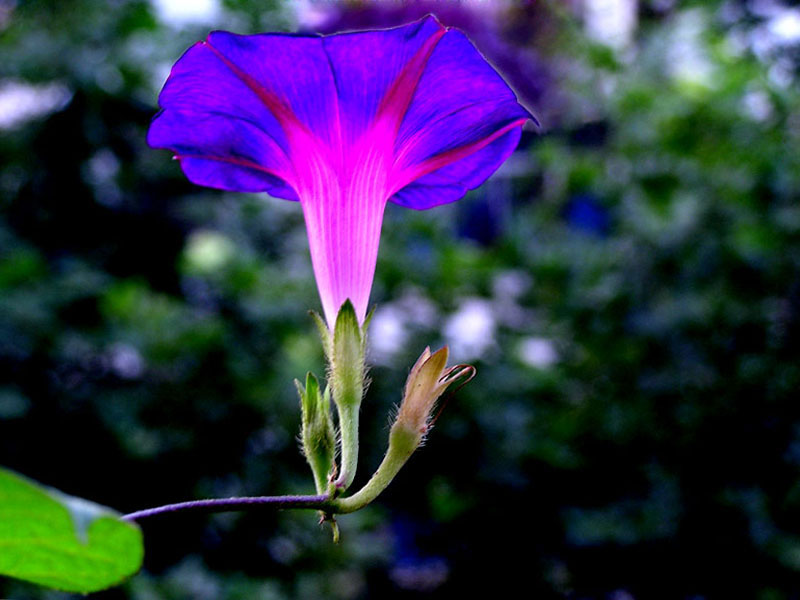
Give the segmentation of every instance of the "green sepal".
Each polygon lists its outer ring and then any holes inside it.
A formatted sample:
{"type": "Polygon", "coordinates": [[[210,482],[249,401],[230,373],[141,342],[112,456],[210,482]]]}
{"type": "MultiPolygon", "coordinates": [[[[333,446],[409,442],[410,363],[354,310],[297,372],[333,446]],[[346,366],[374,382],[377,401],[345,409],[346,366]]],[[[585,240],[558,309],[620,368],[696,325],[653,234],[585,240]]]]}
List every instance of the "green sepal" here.
{"type": "Polygon", "coordinates": [[[336,444],[336,438],[330,408],[330,392],[321,393],[317,378],[310,372],[307,374],[305,388],[299,381],[294,380],[300,396],[302,417],[301,440],[303,452],[311,468],[317,493],[321,494],[326,493],[328,487],[329,479],[333,469],[336,444]]]}
{"type": "Polygon", "coordinates": [[[325,321],[316,311],[310,310],[309,313],[312,317],[318,329],[322,342],[325,355],[328,360],[330,359],[332,351],[333,339],[330,331],[325,321]]]}
{"type": "Polygon", "coordinates": [[[364,391],[365,341],[355,311],[351,302],[347,300],[342,306],[337,316],[333,334],[333,344],[331,360],[331,383],[333,390],[333,397],[337,407],[343,404],[359,405],[364,391]]]}
{"type": "Polygon", "coordinates": [[[366,345],[367,331],[370,323],[377,307],[378,306],[374,305],[369,311],[366,316],[363,324],[361,328],[362,342],[363,345],[366,345]]]}

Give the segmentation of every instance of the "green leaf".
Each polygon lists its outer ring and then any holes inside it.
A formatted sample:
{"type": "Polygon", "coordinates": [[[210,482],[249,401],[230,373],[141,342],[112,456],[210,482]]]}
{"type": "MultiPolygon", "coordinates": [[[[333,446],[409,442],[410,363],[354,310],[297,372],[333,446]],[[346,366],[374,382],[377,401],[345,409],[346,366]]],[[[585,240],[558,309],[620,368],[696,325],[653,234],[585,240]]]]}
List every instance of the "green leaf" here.
{"type": "Polygon", "coordinates": [[[0,468],[0,574],[69,592],[88,593],[104,589],[120,583],[138,571],[143,560],[143,547],[141,531],[135,524],[122,521],[119,514],[103,506],[41,486],[13,472],[0,468]]]}

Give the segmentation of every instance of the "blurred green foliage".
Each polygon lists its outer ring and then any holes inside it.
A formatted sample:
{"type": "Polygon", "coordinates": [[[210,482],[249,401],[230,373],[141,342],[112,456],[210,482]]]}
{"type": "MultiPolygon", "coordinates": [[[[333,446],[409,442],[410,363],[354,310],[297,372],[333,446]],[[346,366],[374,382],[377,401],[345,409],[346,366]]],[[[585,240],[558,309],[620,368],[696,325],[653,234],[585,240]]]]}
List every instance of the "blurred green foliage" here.
{"type": "MultiPolygon", "coordinates": [[[[387,211],[374,293],[372,385],[363,412],[361,484],[380,460],[388,434],[387,415],[399,398],[407,371],[424,346],[449,342],[456,360],[475,361],[479,375],[450,402],[429,439],[374,507],[341,519],[343,543],[333,547],[311,512],[175,516],[145,522],[146,569],[125,586],[97,597],[162,599],[463,597],[524,587],[536,598],[800,598],[800,222],[800,101],[796,42],[768,45],[769,18],[752,3],[732,2],[639,2],[639,23],[628,44],[615,48],[586,37],[579,14],[564,3],[538,3],[497,17],[553,76],[533,107],[544,128],[526,134],[519,152],[490,182],[458,203],[421,214],[392,206],[387,211]]],[[[0,128],[0,463],[65,491],[125,511],[202,496],[309,493],[314,485],[298,449],[299,409],[292,379],[323,368],[322,351],[306,309],[319,309],[298,205],[193,187],[166,153],[145,147],[145,132],[170,63],[213,27],[248,32],[296,29],[293,5],[226,0],[210,23],[168,24],[147,1],[1,0],[0,5],[0,91],[13,84],[36,85],[47,111],[0,128]]],[[[1,581],[0,596],[18,599],[63,597],[22,584],[1,581]]]]}

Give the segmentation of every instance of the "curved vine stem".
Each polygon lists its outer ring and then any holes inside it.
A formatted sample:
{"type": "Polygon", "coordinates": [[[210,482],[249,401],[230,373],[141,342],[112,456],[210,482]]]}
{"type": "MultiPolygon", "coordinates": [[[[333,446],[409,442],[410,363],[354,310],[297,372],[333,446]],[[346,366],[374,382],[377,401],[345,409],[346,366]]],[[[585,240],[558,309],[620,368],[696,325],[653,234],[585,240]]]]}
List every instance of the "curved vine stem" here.
{"type": "Polygon", "coordinates": [[[215,499],[208,499],[188,501],[165,505],[133,512],[122,516],[121,519],[127,521],[134,521],[155,516],[187,511],[206,513],[213,513],[233,511],[263,507],[277,509],[287,508],[302,509],[316,509],[328,512],[331,508],[329,495],[288,495],[280,496],[237,497],[215,499]]]}

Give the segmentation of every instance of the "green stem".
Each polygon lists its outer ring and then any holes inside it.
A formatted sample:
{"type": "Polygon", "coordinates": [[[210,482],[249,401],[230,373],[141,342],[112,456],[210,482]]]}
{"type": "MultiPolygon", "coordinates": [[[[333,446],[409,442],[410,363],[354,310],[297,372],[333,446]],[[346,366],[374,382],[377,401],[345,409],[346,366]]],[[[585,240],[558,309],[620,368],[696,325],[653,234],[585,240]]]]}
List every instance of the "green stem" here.
{"type": "Polygon", "coordinates": [[[415,431],[411,431],[395,423],[390,433],[389,447],[383,460],[375,473],[365,486],[355,494],[349,497],[332,500],[332,513],[348,513],[357,511],[373,501],[391,482],[418,446],[422,438],[421,434],[415,431]]]}
{"type": "Polygon", "coordinates": [[[341,441],[340,473],[335,483],[337,491],[343,491],[351,485],[357,470],[359,446],[359,418],[360,398],[355,402],[345,402],[337,403],[341,441]]]}

